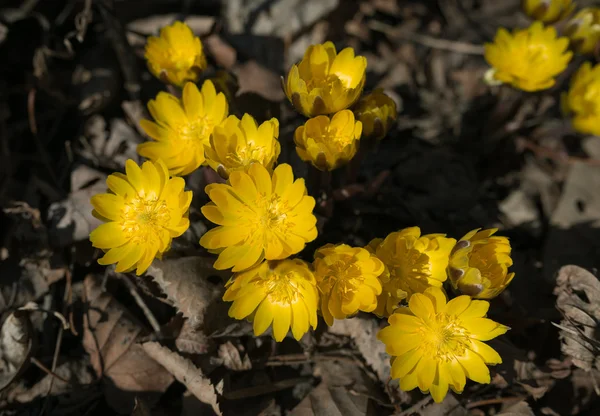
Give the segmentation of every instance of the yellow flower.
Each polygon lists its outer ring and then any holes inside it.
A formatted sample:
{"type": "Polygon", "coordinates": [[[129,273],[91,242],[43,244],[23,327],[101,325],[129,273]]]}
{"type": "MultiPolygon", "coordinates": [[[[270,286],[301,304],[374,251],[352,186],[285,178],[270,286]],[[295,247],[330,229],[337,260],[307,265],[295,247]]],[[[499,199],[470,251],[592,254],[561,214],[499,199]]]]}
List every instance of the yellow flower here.
{"type": "Polygon", "coordinates": [[[136,274],[141,275],[150,265],[154,258],[161,255],[169,249],[172,239],[181,235],[189,228],[187,213],[192,197],[192,191],[184,192],[185,181],[181,178],[169,178],[168,169],[162,161],[144,163],[141,168],[133,160],[127,160],[126,165],[126,175],[114,173],[108,177],[106,183],[111,193],[94,195],[91,199],[91,203],[94,208],[93,215],[106,222],[91,232],[90,237],[93,246],[103,250],[107,253],[97,261],[102,265],[116,264],[116,272],[124,272],[136,269],[136,274]]]}
{"type": "Polygon", "coordinates": [[[145,57],[147,61],[149,70],[158,78],[164,81],[181,87],[187,81],[197,82],[201,72],[207,67],[202,44],[199,38],[194,35],[189,27],[184,23],[177,21],[171,25],[162,28],[159,37],[152,36],[148,39],[145,50],[145,57]]]}
{"type": "Polygon", "coordinates": [[[349,110],[344,110],[335,114],[331,119],[327,116],[319,116],[309,119],[305,124],[296,129],[294,138],[297,153],[302,160],[312,163],[319,170],[333,170],[345,164],[354,157],[357,151],[362,129],[362,122],[355,121],[354,114],[349,110]]]}
{"type": "Polygon", "coordinates": [[[355,56],[353,48],[345,48],[338,55],[333,42],[327,42],[323,44],[312,45],[306,50],[303,58],[297,65],[293,65],[284,84],[285,93],[294,106],[296,110],[308,117],[313,117],[317,115],[331,114],[350,107],[359,97],[364,86],[367,61],[365,57],[355,56]]]}
{"type": "Polygon", "coordinates": [[[570,38],[572,47],[577,52],[583,54],[592,54],[600,41],[600,8],[594,8],[586,8],[582,9],[568,21],[564,31],[566,35],[570,38]]]}
{"type": "Polygon", "coordinates": [[[548,89],[555,84],[555,77],[565,69],[572,56],[571,52],[566,51],[569,43],[568,39],[564,37],[557,38],[556,28],[552,27],[546,27],[539,21],[533,23],[528,29],[515,30],[512,35],[504,28],[499,29],[493,43],[485,44],[485,59],[493,68],[492,76],[494,80],[510,84],[514,87],[528,92],[548,89]]]}
{"type": "Polygon", "coordinates": [[[259,127],[251,115],[245,113],[241,120],[232,114],[220,125],[215,127],[210,140],[210,147],[207,147],[205,153],[208,165],[226,179],[232,171],[247,169],[252,163],[260,163],[271,172],[280,152],[280,144],[278,140],[279,132],[279,121],[274,118],[263,123],[259,127]]]}
{"type": "Polygon", "coordinates": [[[274,339],[280,343],[291,328],[294,339],[299,340],[308,331],[310,325],[314,330],[317,326],[317,317],[318,295],[313,274],[306,263],[297,259],[288,259],[280,261],[266,261],[255,267],[243,272],[235,273],[226,285],[227,289],[223,297],[223,301],[234,301],[229,310],[229,316],[238,319],[249,318],[253,323],[254,334],[258,336],[262,334],[272,325],[274,339]]]}
{"type": "Polygon", "coordinates": [[[278,165],[272,174],[261,164],[256,163],[251,165],[247,172],[239,171],[232,172],[226,184],[210,184],[205,189],[211,201],[202,208],[202,212],[208,220],[219,225],[202,236],[200,243],[203,247],[220,254],[213,267],[219,270],[231,268],[235,272],[249,268],[264,260],[274,260],[283,259],[302,250],[307,242],[313,241],[317,237],[316,218],[312,212],[315,205],[315,199],[308,196],[303,178],[294,180],[291,166],[287,164],[278,165]]]}
{"type": "Polygon", "coordinates": [[[574,10],[575,6],[572,0],[522,0],[522,7],[524,12],[532,19],[541,21],[545,23],[554,23],[566,17],[574,10]]]}
{"type": "Polygon", "coordinates": [[[563,113],[572,115],[572,124],[575,130],[584,134],[600,135],[600,64],[595,65],[592,69],[591,63],[585,62],[572,77],[568,93],[563,93],[562,98],[563,113]]]}
{"type": "Polygon", "coordinates": [[[490,304],[486,301],[474,300],[467,296],[459,296],[447,302],[443,289],[431,287],[422,294],[416,294],[410,299],[408,307],[399,308],[388,320],[390,325],[382,329],[377,336],[386,346],[386,352],[392,356],[391,378],[400,379],[400,388],[407,392],[417,387],[424,393],[430,392],[435,402],[441,402],[450,388],[457,393],[462,393],[467,378],[479,383],[486,384],[490,382],[490,374],[487,365],[501,364],[502,360],[496,351],[482,341],[487,341],[505,333],[510,328],[485,318],[490,304]]]}
{"type": "Polygon", "coordinates": [[[382,89],[377,89],[371,93],[362,97],[359,101],[354,109],[354,113],[357,119],[362,122],[363,130],[363,136],[375,138],[379,140],[384,138],[396,120],[397,114],[396,105],[393,99],[384,93],[382,89]]]}
{"type": "Polygon", "coordinates": [[[333,325],[334,319],[343,319],[360,311],[369,312],[373,311],[377,305],[377,296],[381,294],[382,289],[381,278],[387,278],[384,274],[385,268],[381,261],[364,248],[352,247],[345,244],[334,245],[329,244],[322,247],[316,251],[313,266],[318,288],[321,294],[321,312],[328,325],[333,325]]]}
{"type": "Polygon", "coordinates": [[[448,275],[453,287],[462,293],[479,299],[491,299],[500,294],[508,285],[514,277],[514,273],[508,273],[508,269],[513,263],[511,257],[511,247],[508,238],[503,236],[492,236],[498,230],[494,228],[486,230],[475,229],[465,235],[455,246],[452,251],[448,267],[448,275]]]}
{"type": "Polygon", "coordinates": [[[378,300],[378,305],[375,313],[380,316],[389,316],[403,299],[409,300],[414,293],[422,293],[430,286],[441,287],[447,277],[446,272],[450,253],[456,242],[454,238],[446,238],[444,234],[430,234],[421,236],[420,227],[410,227],[390,234],[383,240],[374,240],[369,244],[370,248],[385,265],[389,271],[389,281],[383,283],[383,290],[378,300]]]}
{"type": "Polygon", "coordinates": [[[140,125],[147,134],[154,140],[138,145],[137,150],[140,155],[152,160],[163,159],[172,175],[186,175],[192,172],[205,162],[205,146],[209,145],[209,139],[215,125],[219,124],[227,117],[228,111],[227,101],[222,93],[217,94],[211,81],[204,81],[201,92],[194,83],[187,83],[183,90],[183,95],[181,100],[170,94],[161,91],[155,99],[148,103],[149,110],[155,121],[141,120],[140,125]]]}

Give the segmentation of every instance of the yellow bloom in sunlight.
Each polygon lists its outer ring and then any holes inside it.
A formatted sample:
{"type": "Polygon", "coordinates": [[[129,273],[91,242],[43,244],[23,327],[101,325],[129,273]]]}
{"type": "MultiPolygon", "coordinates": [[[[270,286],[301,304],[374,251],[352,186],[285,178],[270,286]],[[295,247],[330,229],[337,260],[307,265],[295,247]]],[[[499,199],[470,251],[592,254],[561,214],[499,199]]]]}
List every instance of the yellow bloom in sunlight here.
{"type": "Polygon", "coordinates": [[[231,114],[221,125],[215,127],[210,140],[210,147],[206,148],[205,154],[209,165],[227,180],[230,172],[245,169],[253,163],[260,163],[271,172],[280,152],[281,148],[278,140],[279,132],[279,121],[274,118],[263,123],[259,126],[251,115],[245,113],[241,120],[231,114]]]}
{"type": "Polygon", "coordinates": [[[319,116],[309,119],[304,125],[297,128],[294,137],[297,153],[302,160],[312,163],[319,170],[333,170],[349,162],[356,154],[362,131],[362,122],[355,121],[354,114],[349,110],[344,110],[335,114],[331,119],[327,116],[319,116]]]}
{"type": "Polygon", "coordinates": [[[162,161],[144,163],[141,168],[133,160],[127,160],[126,165],[126,175],[114,173],[108,177],[106,183],[111,193],[99,194],[92,197],[93,215],[106,222],[91,232],[90,237],[93,246],[107,252],[97,263],[103,265],[116,264],[116,272],[125,272],[136,269],[136,274],[140,275],[147,270],[154,258],[161,255],[169,249],[172,239],[183,234],[190,227],[187,215],[192,198],[192,191],[184,192],[185,181],[181,178],[169,178],[168,169],[162,161]]]}
{"type": "Polygon", "coordinates": [[[524,12],[532,19],[541,21],[545,23],[554,23],[566,17],[574,10],[575,6],[572,0],[522,0],[522,7],[524,12]]]}
{"type": "Polygon", "coordinates": [[[572,124],[574,129],[579,132],[585,134],[600,135],[600,64],[596,64],[593,68],[590,62],[585,62],[572,77],[569,90],[562,95],[562,105],[564,113],[572,116],[572,124]]]}
{"type": "Polygon", "coordinates": [[[206,59],[203,50],[203,46],[200,39],[194,35],[190,28],[184,23],[177,21],[171,25],[162,28],[159,37],[149,37],[145,48],[145,56],[150,72],[158,78],[164,81],[178,86],[182,86],[187,81],[197,82],[201,72],[207,67],[206,59]]]}
{"type": "Polygon", "coordinates": [[[265,261],[259,265],[246,271],[235,274],[226,285],[227,289],[223,297],[223,301],[234,301],[229,310],[229,316],[239,320],[247,318],[253,322],[254,335],[259,336],[272,326],[274,339],[279,342],[283,340],[290,328],[295,339],[299,341],[311,326],[314,330],[317,326],[317,317],[318,295],[313,274],[306,263],[297,259],[289,259],[280,261],[265,261]]]}
{"type": "Polygon", "coordinates": [[[359,100],[354,110],[357,120],[361,121],[363,128],[363,136],[380,140],[384,138],[395,122],[397,115],[396,105],[393,99],[384,93],[382,89],[378,89],[364,96],[359,100]]]}
{"type": "Polygon", "coordinates": [[[545,27],[541,22],[536,21],[528,29],[517,29],[511,34],[504,28],[499,28],[493,43],[486,43],[485,48],[485,59],[493,67],[492,78],[497,81],[509,84],[516,88],[529,92],[547,89],[554,85],[556,76],[565,70],[573,54],[567,51],[569,43],[568,39],[564,37],[558,38],[555,27],[545,27]]]}
{"type": "Polygon", "coordinates": [[[288,98],[298,111],[308,117],[319,115],[331,114],[350,107],[359,97],[364,86],[367,63],[366,57],[356,56],[352,48],[345,48],[338,55],[333,42],[327,42],[323,44],[312,45],[306,50],[303,58],[297,65],[293,65],[284,84],[284,89],[288,98]]]}
{"type": "Polygon", "coordinates": [[[249,268],[264,260],[276,260],[286,258],[301,251],[307,242],[313,241],[317,237],[316,218],[312,212],[315,205],[315,199],[308,196],[303,178],[294,180],[291,166],[287,164],[278,165],[272,174],[261,164],[256,163],[251,165],[247,172],[239,171],[232,172],[226,184],[209,184],[205,189],[211,201],[202,208],[202,212],[207,219],[219,226],[205,233],[200,240],[201,246],[220,254],[213,267],[219,270],[231,268],[235,272],[249,268]]]}
{"type": "Polygon", "coordinates": [[[363,248],[349,246],[345,244],[334,245],[329,244],[322,247],[315,252],[315,259],[313,265],[317,285],[321,295],[321,312],[327,324],[331,326],[335,319],[343,319],[360,311],[369,312],[373,311],[377,305],[377,296],[381,294],[382,288],[381,278],[386,279],[384,264],[376,257],[363,248]]]}
{"type": "Polygon", "coordinates": [[[214,127],[223,121],[228,115],[228,106],[225,96],[221,93],[217,94],[211,81],[206,80],[200,92],[194,83],[187,83],[183,90],[183,95],[181,101],[171,94],[160,92],[155,99],[148,103],[149,110],[155,121],[141,120],[140,125],[145,132],[154,140],[138,145],[137,150],[140,155],[152,160],[163,159],[172,175],[186,175],[192,172],[205,162],[205,146],[209,145],[209,139],[214,127]]]}
{"type": "Polygon", "coordinates": [[[583,54],[592,54],[600,41],[600,8],[594,7],[592,8],[584,8],[579,11],[568,22],[564,31],[565,35],[569,37],[573,49],[577,52],[583,54]]]}
{"type": "Polygon", "coordinates": [[[490,383],[489,365],[501,364],[502,360],[498,353],[484,342],[506,333],[509,328],[486,318],[489,305],[487,301],[473,300],[467,296],[459,296],[447,302],[446,297],[441,288],[428,288],[423,294],[416,294],[410,299],[408,307],[400,307],[388,320],[390,325],[382,329],[377,336],[386,346],[386,352],[392,356],[391,378],[400,379],[400,388],[407,392],[417,387],[424,393],[430,393],[435,402],[441,402],[447,394],[449,388],[458,394],[463,391],[467,378],[479,383],[486,384],[490,383]]]}
{"type": "Polygon", "coordinates": [[[511,247],[508,238],[503,236],[492,236],[497,232],[497,228],[485,230],[475,229],[465,235],[455,246],[452,251],[448,267],[448,275],[454,288],[459,290],[463,294],[482,299],[492,299],[501,293],[513,279],[515,273],[508,273],[508,269],[513,263],[511,257],[511,247]]]}
{"type": "Polygon", "coordinates": [[[446,272],[450,253],[456,242],[454,238],[446,238],[444,234],[435,234],[421,235],[420,227],[410,227],[390,234],[383,240],[379,239],[373,241],[369,244],[369,248],[386,266],[389,272],[389,280],[383,284],[383,290],[378,299],[378,305],[375,313],[380,316],[389,316],[398,306],[401,301],[405,299],[409,300],[414,293],[422,293],[430,286],[441,287],[447,277],[446,272]]]}

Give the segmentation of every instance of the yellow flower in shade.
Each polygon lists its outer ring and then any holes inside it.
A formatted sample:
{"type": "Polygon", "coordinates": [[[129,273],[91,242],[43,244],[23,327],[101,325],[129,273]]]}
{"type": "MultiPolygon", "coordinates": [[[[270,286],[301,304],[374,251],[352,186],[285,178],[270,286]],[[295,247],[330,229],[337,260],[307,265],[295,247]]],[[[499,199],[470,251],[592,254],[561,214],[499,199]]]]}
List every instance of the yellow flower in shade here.
{"type": "Polygon", "coordinates": [[[226,179],[232,171],[247,169],[252,163],[260,163],[271,172],[280,152],[280,144],[278,140],[279,132],[279,121],[274,118],[263,123],[259,126],[251,115],[245,113],[241,120],[231,114],[221,125],[215,127],[210,140],[210,147],[207,147],[205,153],[208,165],[226,179]]]}
{"type": "Polygon", "coordinates": [[[452,251],[448,267],[448,275],[453,287],[466,295],[482,299],[492,299],[501,293],[513,279],[515,273],[508,273],[508,269],[513,263],[511,257],[511,247],[508,238],[503,236],[493,236],[498,229],[480,230],[476,229],[466,234],[455,246],[452,251]]]}
{"type": "Polygon", "coordinates": [[[177,21],[171,25],[162,28],[159,37],[149,37],[145,48],[145,56],[150,72],[158,78],[164,81],[178,86],[182,86],[187,81],[197,82],[201,72],[207,67],[206,59],[203,50],[203,46],[199,38],[195,36],[189,27],[184,23],[177,21]]]}
{"type": "Polygon", "coordinates": [[[485,48],[485,59],[493,68],[491,76],[493,80],[509,84],[518,89],[531,92],[551,88],[555,83],[555,77],[564,71],[573,54],[567,51],[569,43],[568,39],[564,37],[558,38],[555,27],[546,27],[539,21],[533,23],[528,29],[515,30],[512,35],[504,28],[499,29],[494,39],[494,43],[486,43],[485,48]]]}
{"type": "Polygon", "coordinates": [[[572,47],[577,52],[583,54],[592,54],[600,41],[600,8],[596,7],[594,8],[585,8],[576,13],[568,22],[565,28],[564,33],[570,38],[572,47]]]}
{"type": "Polygon", "coordinates": [[[535,20],[541,21],[545,23],[554,23],[566,17],[574,10],[575,6],[572,0],[522,0],[522,8],[526,15],[535,20]]]}
{"type": "Polygon", "coordinates": [[[317,237],[316,218],[312,212],[315,205],[315,199],[308,196],[303,178],[294,180],[291,166],[287,164],[278,165],[272,174],[261,164],[256,163],[251,165],[247,172],[235,171],[230,174],[227,184],[209,184],[205,189],[211,201],[201,209],[207,220],[219,225],[202,236],[200,243],[203,247],[220,254],[213,267],[219,270],[231,268],[235,272],[249,268],[264,260],[276,260],[286,258],[301,251],[307,242],[313,241],[317,237]]]}
{"type": "Polygon", "coordinates": [[[568,92],[562,94],[562,105],[564,113],[572,116],[572,124],[574,129],[579,132],[585,134],[600,135],[600,64],[596,64],[593,68],[590,62],[584,62],[571,79],[570,87],[568,92]]]}
{"type": "Polygon", "coordinates": [[[363,129],[363,137],[375,138],[379,140],[384,138],[396,120],[397,114],[396,105],[393,99],[384,93],[382,89],[377,89],[371,93],[362,97],[358,102],[354,109],[354,113],[357,119],[362,123],[363,129]]]}
{"type": "Polygon", "coordinates": [[[362,131],[362,123],[355,120],[354,115],[350,110],[344,110],[335,114],[331,119],[327,116],[319,116],[310,119],[303,125],[296,129],[294,138],[297,153],[302,160],[312,163],[319,170],[333,170],[345,164],[355,156],[358,146],[362,131]]]}
{"type": "Polygon", "coordinates": [[[431,394],[435,402],[441,402],[450,388],[457,393],[462,393],[467,378],[479,383],[486,384],[490,382],[490,374],[487,365],[500,364],[502,360],[498,353],[484,342],[506,333],[509,328],[486,318],[489,305],[487,301],[473,300],[467,296],[459,296],[447,302],[443,289],[433,287],[428,289],[422,294],[416,294],[410,299],[408,307],[400,307],[388,320],[390,325],[382,329],[377,336],[385,345],[387,353],[392,356],[391,378],[400,379],[400,388],[406,392],[418,387],[422,392],[431,394]]]}
{"type": "Polygon", "coordinates": [[[313,274],[306,263],[297,259],[287,259],[279,261],[264,261],[259,265],[243,272],[236,273],[226,285],[227,289],[223,297],[223,301],[234,301],[229,310],[229,316],[238,319],[249,318],[253,323],[254,335],[259,336],[272,326],[274,339],[279,342],[283,340],[290,328],[295,339],[299,340],[310,328],[317,328],[317,317],[318,295],[313,274]]]}
{"type": "Polygon", "coordinates": [[[410,227],[390,234],[383,240],[374,240],[369,244],[369,248],[386,266],[389,272],[389,280],[383,284],[383,290],[378,299],[378,306],[374,312],[380,316],[388,316],[398,307],[400,302],[405,299],[409,300],[414,293],[422,293],[430,286],[441,287],[447,277],[446,272],[450,253],[456,242],[454,238],[446,238],[444,234],[435,234],[421,235],[420,227],[410,227]]]}
{"type": "Polygon", "coordinates": [[[186,175],[192,172],[205,162],[205,146],[209,145],[210,136],[215,126],[222,122],[228,115],[228,106],[225,96],[221,93],[217,94],[211,81],[206,80],[200,92],[194,83],[187,83],[183,90],[183,95],[181,100],[170,94],[161,91],[155,99],[148,103],[149,110],[155,121],[141,120],[140,126],[153,140],[138,145],[137,150],[140,155],[152,160],[163,159],[172,175],[186,175]]]}
{"type": "Polygon", "coordinates": [[[333,245],[329,244],[322,247],[315,252],[315,259],[313,265],[317,285],[321,295],[321,312],[328,325],[333,325],[334,319],[343,319],[360,311],[371,312],[377,307],[377,296],[381,294],[382,288],[381,278],[386,279],[384,264],[376,257],[364,248],[352,247],[345,244],[333,245]]]}
{"type": "Polygon", "coordinates": [[[308,117],[313,117],[317,115],[331,114],[350,107],[359,97],[364,86],[367,63],[366,57],[356,56],[352,48],[345,48],[338,55],[333,42],[327,42],[323,44],[312,45],[306,50],[303,58],[297,65],[293,65],[284,84],[284,89],[288,98],[298,111],[308,117]]]}
{"type": "Polygon", "coordinates": [[[183,234],[189,228],[189,221],[187,217],[188,209],[192,199],[192,191],[184,192],[185,181],[181,178],[169,178],[168,169],[162,161],[144,163],[141,168],[133,160],[127,160],[126,165],[126,175],[114,173],[107,178],[107,185],[111,193],[99,194],[92,197],[93,215],[106,222],[91,232],[90,237],[93,246],[107,252],[97,263],[103,265],[116,264],[116,272],[126,272],[136,269],[136,274],[141,275],[150,265],[154,258],[161,255],[169,249],[172,239],[183,234]]]}

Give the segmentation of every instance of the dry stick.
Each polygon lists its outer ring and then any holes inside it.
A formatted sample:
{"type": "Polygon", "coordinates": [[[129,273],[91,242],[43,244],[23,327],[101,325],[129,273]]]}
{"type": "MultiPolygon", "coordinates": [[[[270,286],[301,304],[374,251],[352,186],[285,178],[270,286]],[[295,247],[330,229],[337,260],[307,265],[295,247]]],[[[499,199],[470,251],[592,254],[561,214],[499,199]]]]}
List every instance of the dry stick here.
{"type": "Polygon", "coordinates": [[[480,55],[484,55],[484,47],[480,45],[476,45],[464,42],[442,39],[416,33],[398,30],[392,26],[376,21],[370,21],[367,26],[372,30],[383,33],[391,37],[413,42],[432,48],[465,54],[480,55]]]}
{"type": "Polygon", "coordinates": [[[141,308],[148,321],[152,327],[157,336],[161,336],[162,332],[159,324],[157,320],[144,301],[138,292],[135,284],[131,281],[127,275],[123,274],[118,274],[128,287],[130,293],[139,307],[141,308]]]}
{"type": "Polygon", "coordinates": [[[527,398],[527,396],[514,396],[510,397],[504,397],[492,399],[481,400],[469,403],[465,406],[468,410],[473,408],[487,405],[498,404],[509,402],[515,402],[523,400],[527,398]]]}
{"type": "Polygon", "coordinates": [[[398,414],[395,416],[405,416],[409,415],[413,413],[416,413],[427,405],[428,405],[432,398],[430,395],[428,395],[414,405],[398,414]]]}
{"type": "Polygon", "coordinates": [[[65,379],[51,370],[47,368],[44,364],[34,357],[33,356],[30,360],[32,364],[36,365],[36,366],[49,375],[51,375],[55,378],[56,378],[65,383],[68,383],[69,381],[65,379]]]}

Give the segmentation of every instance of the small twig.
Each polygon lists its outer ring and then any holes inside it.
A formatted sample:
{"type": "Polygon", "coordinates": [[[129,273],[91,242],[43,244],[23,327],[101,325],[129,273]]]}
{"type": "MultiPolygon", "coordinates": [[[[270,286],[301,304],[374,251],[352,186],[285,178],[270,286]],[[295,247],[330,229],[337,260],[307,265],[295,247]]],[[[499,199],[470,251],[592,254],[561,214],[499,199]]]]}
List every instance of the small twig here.
{"type": "Polygon", "coordinates": [[[417,43],[431,48],[455,52],[465,54],[480,55],[484,55],[484,47],[480,45],[476,45],[464,42],[450,40],[437,38],[412,32],[408,32],[394,28],[394,27],[378,21],[372,21],[368,23],[368,27],[375,31],[383,33],[393,38],[405,40],[417,43]]]}
{"type": "Polygon", "coordinates": [[[482,406],[490,405],[495,404],[500,404],[510,402],[516,402],[527,399],[527,396],[512,396],[510,397],[504,397],[491,399],[481,400],[465,404],[466,409],[470,409],[482,406]]]}
{"type": "Polygon", "coordinates": [[[60,313],[55,311],[51,311],[40,308],[36,303],[32,302],[28,302],[27,304],[22,307],[18,308],[18,310],[23,311],[37,311],[44,312],[50,314],[54,316],[62,322],[62,327],[65,331],[69,329],[69,325],[67,321],[64,316],[60,313]]]}
{"type": "Polygon", "coordinates": [[[431,402],[432,398],[430,395],[428,395],[414,405],[398,414],[395,416],[406,416],[415,413],[417,413],[431,402]]]}
{"type": "Polygon", "coordinates": [[[30,130],[32,134],[37,135],[38,133],[37,125],[35,117],[35,107],[36,89],[32,88],[28,94],[27,106],[28,112],[28,118],[30,130]]]}
{"type": "Polygon", "coordinates": [[[592,158],[585,158],[570,156],[568,154],[543,146],[537,144],[530,140],[524,138],[520,138],[518,143],[525,148],[532,151],[536,156],[548,158],[560,163],[572,164],[577,162],[584,163],[591,166],[600,166],[600,160],[592,158]]]}
{"type": "MultiPolygon", "coordinates": [[[[50,374],[54,375],[57,367],[58,359],[63,337],[64,331],[64,327],[59,327],[59,330],[55,347],[51,369],[50,374]]],[[[50,381],[47,391],[45,400],[39,414],[41,416],[43,415],[47,406],[53,386],[55,378],[53,376],[50,381]]],[[[66,321],[63,322],[66,324],[66,321]]]]}
{"type": "Polygon", "coordinates": [[[36,366],[49,375],[51,375],[55,378],[56,378],[65,383],[69,383],[69,381],[65,379],[48,368],[36,358],[35,357],[31,357],[31,362],[36,366]]]}
{"type": "Polygon", "coordinates": [[[118,273],[118,276],[124,281],[128,288],[130,293],[139,307],[140,307],[157,336],[161,337],[162,333],[160,325],[155,317],[146,304],[138,292],[136,286],[130,279],[127,275],[118,273]]]}

